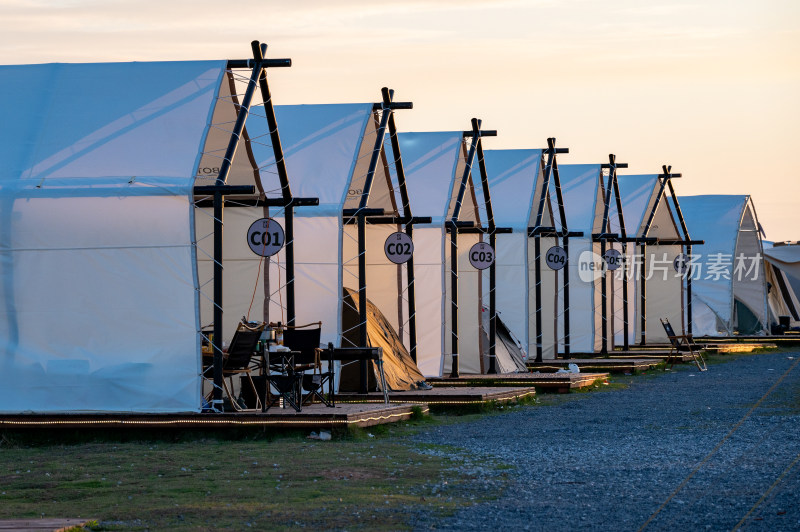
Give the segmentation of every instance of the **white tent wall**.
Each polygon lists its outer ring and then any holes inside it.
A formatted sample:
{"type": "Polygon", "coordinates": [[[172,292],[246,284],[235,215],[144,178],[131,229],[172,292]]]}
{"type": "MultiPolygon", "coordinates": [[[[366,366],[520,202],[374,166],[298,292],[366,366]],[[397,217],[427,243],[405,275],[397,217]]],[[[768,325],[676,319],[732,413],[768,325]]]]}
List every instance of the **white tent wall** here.
{"type": "MultiPolygon", "coordinates": [[[[530,290],[528,283],[527,260],[527,234],[518,232],[509,234],[500,234],[496,236],[496,309],[497,313],[515,337],[522,341],[524,350],[528,353],[528,294],[530,290]]],[[[490,295],[489,273],[487,268],[483,273],[482,285],[484,302],[488,302],[490,295]]],[[[499,206],[499,202],[493,202],[499,206]]]]}
{"type": "Polygon", "coordinates": [[[5,164],[0,180],[0,268],[2,275],[0,318],[0,412],[195,412],[200,410],[200,351],[191,199],[194,177],[225,63],[213,62],[154,63],[59,64],[0,67],[0,94],[4,103],[0,128],[0,153],[5,164]],[[19,91],[20,80],[25,80],[25,91],[19,91]]]}
{"type": "MultiPolygon", "coordinates": [[[[541,237],[539,262],[541,285],[542,354],[542,358],[548,360],[557,358],[556,353],[557,349],[556,332],[560,327],[555,324],[559,312],[557,297],[558,273],[547,266],[545,258],[548,249],[558,244],[556,238],[541,237]]],[[[537,349],[535,279],[536,258],[535,247],[535,239],[528,238],[527,246],[528,264],[528,325],[529,334],[527,346],[530,357],[536,357],[537,349]]]]}
{"type": "MultiPolygon", "coordinates": [[[[752,201],[748,201],[742,216],[734,256],[733,280],[734,298],[744,304],[755,316],[761,325],[761,333],[768,331],[768,314],[766,296],[766,283],[761,242],[752,201]]],[[[742,331],[744,326],[740,321],[740,317],[736,308],[735,317],[736,330],[742,331]]]]}
{"type": "Polygon", "coordinates": [[[793,252],[798,251],[800,247],[795,245],[781,245],[773,246],[772,242],[763,241],[762,244],[764,248],[766,280],[768,284],[768,300],[770,315],[768,324],[778,323],[781,316],[789,316],[789,326],[793,328],[800,326],[800,305],[790,277],[785,270],[791,271],[793,252]],[[776,255],[789,260],[780,260],[775,258],[776,255]]]}
{"type": "Polygon", "coordinates": [[[770,326],[779,324],[779,318],[785,316],[789,318],[789,326],[793,328],[800,326],[800,321],[797,314],[800,310],[797,297],[791,285],[784,274],[780,269],[770,262],[766,260],[765,267],[766,280],[768,284],[768,308],[769,312],[768,323],[770,326]]]}
{"type": "MultiPolygon", "coordinates": [[[[682,246],[656,245],[646,247],[648,269],[646,283],[646,341],[653,343],[670,343],[660,320],[665,318],[675,327],[684,322],[685,283],[682,277],[674,268],[674,261],[682,252],[682,246]]],[[[661,196],[648,236],[658,238],[679,240],[683,238],[677,227],[674,213],[665,196],[661,196]]],[[[702,246],[695,248],[701,250],[702,246]]]]}
{"type": "MultiPolygon", "coordinates": [[[[472,266],[469,260],[469,251],[472,246],[482,240],[482,234],[459,233],[457,239],[458,252],[457,257],[458,292],[458,322],[459,372],[468,373],[483,373],[482,362],[481,312],[482,306],[482,274],[472,266]]],[[[449,373],[452,368],[452,324],[450,271],[452,267],[452,260],[448,236],[445,246],[446,253],[445,266],[445,294],[446,320],[444,371],[449,373]]],[[[478,171],[476,163],[467,181],[460,209],[459,221],[474,221],[476,227],[480,225],[480,220],[473,174],[478,171]]],[[[467,146],[469,139],[462,140],[456,165],[452,191],[447,213],[447,219],[451,219],[456,209],[461,180],[467,166],[467,146]]]]}
{"type": "MultiPolygon", "coordinates": [[[[366,132],[371,130],[372,104],[323,104],[275,106],[290,186],[294,197],[319,197],[319,206],[297,208],[294,216],[296,325],[322,321],[321,343],[341,344],[341,313],[345,240],[351,241],[342,222],[342,210],[347,200],[351,181],[357,174],[365,144],[372,150],[372,143],[365,139],[366,132]]],[[[280,321],[285,314],[286,292],[285,249],[269,261],[270,300],[269,307],[269,320],[280,321]]],[[[252,144],[258,167],[269,169],[275,164],[271,146],[252,144]]],[[[272,216],[285,227],[282,210],[277,210],[272,216]]],[[[250,252],[255,272],[259,258],[250,252]]],[[[358,289],[357,278],[353,288],[358,289]]]]}
{"type": "MultiPolygon", "coordinates": [[[[639,245],[629,244],[629,265],[636,263],[629,286],[629,331],[633,333],[628,342],[638,343],[641,338],[641,315],[644,309],[646,319],[645,325],[646,343],[669,343],[660,320],[667,319],[676,327],[683,322],[683,280],[673,267],[673,261],[682,251],[681,246],[656,245],[645,246],[645,259],[641,258],[639,245]],[[646,296],[645,309],[641,308],[641,268],[644,268],[646,296]]],[[[646,237],[680,241],[682,237],[677,226],[673,210],[664,193],[659,196],[660,185],[658,174],[618,176],[628,235],[632,237],[646,237]],[[651,216],[650,227],[646,228],[651,216]]]]}
{"type": "Polygon", "coordinates": [[[691,236],[705,241],[701,253],[695,252],[695,274],[692,281],[692,333],[697,336],[706,335],[713,336],[733,334],[737,329],[734,300],[740,299],[764,326],[767,314],[766,288],[756,214],[749,196],[721,195],[682,196],[678,199],[691,236]],[[737,263],[746,270],[740,276],[737,270],[737,263]]]}
{"type": "MultiPolygon", "coordinates": [[[[388,260],[384,251],[384,244],[389,235],[401,229],[396,225],[370,224],[367,218],[365,233],[367,299],[381,311],[400,336],[401,328],[407,318],[407,304],[401,296],[406,286],[402,284],[402,268],[388,260]]],[[[367,122],[353,176],[348,188],[348,194],[344,209],[358,209],[377,135],[378,123],[374,114],[367,122]]],[[[388,171],[388,165],[383,164],[387,159],[384,152],[376,167],[370,191],[368,208],[384,208],[386,216],[398,216],[398,211],[391,177],[388,171]]],[[[358,230],[356,224],[351,223],[344,226],[342,255],[343,261],[343,286],[358,291],[358,230]]],[[[406,349],[410,349],[407,335],[402,335],[406,349]]]]}
{"type": "MultiPolygon", "coordinates": [[[[535,306],[529,306],[529,297],[533,297],[533,270],[529,270],[529,262],[534,258],[528,252],[528,234],[529,220],[538,208],[535,193],[542,166],[542,150],[520,149],[516,150],[484,150],[484,161],[487,168],[490,191],[492,197],[495,225],[512,229],[512,234],[497,234],[496,239],[496,311],[511,333],[521,342],[525,358],[535,351],[535,325],[531,326],[528,321],[535,318],[535,306]]],[[[483,301],[489,301],[489,269],[483,271],[483,301]]],[[[483,204],[482,192],[478,200],[479,205],[483,204]]]]}
{"type": "MultiPolygon", "coordinates": [[[[445,229],[447,220],[452,216],[465,166],[466,147],[462,132],[400,133],[398,138],[403,159],[409,196],[414,199],[416,213],[432,216],[432,223],[416,226],[414,232],[415,249],[414,257],[417,333],[417,365],[425,376],[440,376],[451,368],[450,289],[450,235],[445,229]]],[[[481,342],[480,338],[481,276],[468,262],[468,249],[480,239],[480,235],[459,233],[458,238],[458,289],[459,370],[467,373],[480,371],[481,342]]],[[[479,223],[474,184],[471,177],[464,195],[460,220],[469,220],[479,223]]]]}
{"type": "MultiPolygon", "coordinates": [[[[678,327],[684,320],[682,309],[684,293],[684,283],[681,276],[677,275],[673,268],[673,261],[682,252],[680,246],[660,246],[647,246],[647,262],[657,261],[656,270],[646,281],[646,343],[669,343],[669,339],[666,334],[660,320],[667,319],[674,327],[678,327]]],[[[637,339],[640,332],[640,318],[637,313],[637,339]]]]}
{"type": "Polygon", "coordinates": [[[765,245],[763,250],[766,258],[772,263],[778,267],[786,274],[800,280],[800,244],[775,244],[769,247],[765,245]]]}
{"type": "MultiPolygon", "coordinates": [[[[399,297],[399,293],[405,288],[399,285],[398,266],[387,259],[384,252],[384,244],[389,235],[397,231],[397,226],[391,225],[367,225],[365,233],[366,239],[366,248],[367,294],[368,300],[378,307],[397,332],[399,332],[401,323],[398,316],[398,306],[405,318],[407,314],[405,310],[407,307],[399,297]]],[[[347,224],[345,228],[345,235],[343,239],[343,286],[358,292],[358,266],[357,227],[353,224],[347,224]]]]}
{"type": "MultiPolygon", "coordinates": [[[[536,313],[537,306],[535,289],[536,285],[536,266],[538,261],[540,276],[542,347],[542,360],[549,360],[557,358],[559,338],[558,333],[561,328],[557,322],[559,319],[558,292],[561,287],[558,272],[549,268],[546,262],[546,255],[549,249],[559,243],[556,238],[539,236],[540,256],[536,256],[536,238],[529,238],[527,247],[528,267],[528,305],[529,309],[528,320],[528,351],[535,360],[537,353],[537,338],[536,313]]],[[[554,219],[552,203],[555,193],[555,183],[552,175],[547,192],[543,190],[544,172],[544,160],[540,157],[533,189],[533,195],[527,223],[527,227],[536,227],[539,207],[543,194],[545,198],[540,226],[561,229],[554,219]]]]}
{"type": "MultiPolygon", "coordinates": [[[[458,238],[458,307],[459,373],[478,374],[483,373],[481,358],[481,340],[480,336],[481,324],[481,272],[473,267],[469,260],[469,248],[481,240],[481,235],[475,234],[460,234],[458,238]]],[[[445,283],[446,332],[443,370],[446,374],[450,372],[452,367],[452,343],[450,339],[451,324],[450,299],[450,257],[448,244],[445,283]]]]}
{"type": "Polygon", "coordinates": [[[443,375],[445,341],[449,342],[449,335],[445,338],[447,316],[450,310],[445,295],[450,280],[448,267],[449,237],[444,228],[445,220],[455,179],[455,173],[463,140],[460,132],[441,132],[437,133],[399,133],[398,138],[403,159],[409,196],[414,199],[414,212],[432,216],[432,223],[414,226],[414,270],[416,298],[417,344],[417,365],[425,377],[437,377],[443,375]]]}
{"type": "Polygon", "coordinates": [[[416,292],[417,348],[417,365],[425,377],[439,376],[443,375],[445,322],[449,309],[445,304],[445,282],[449,283],[449,276],[445,276],[444,244],[447,242],[443,227],[415,227],[414,232],[414,272],[416,292]]]}
{"type": "MultiPolygon", "coordinates": [[[[570,237],[568,264],[570,275],[569,319],[570,323],[570,353],[589,353],[599,351],[601,344],[601,291],[598,270],[600,264],[599,260],[600,244],[592,242],[592,234],[599,232],[602,219],[603,198],[601,189],[602,169],[600,164],[585,164],[581,165],[558,165],[567,220],[570,231],[583,232],[584,237],[570,237]]],[[[563,306],[559,311],[564,312],[563,306]]]]}
{"type": "MultiPolygon", "coordinates": [[[[601,345],[600,336],[600,285],[598,280],[588,282],[584,279],[591,279],[591,273],[587,268],[590,262],[585,261],[587,257],[591,258],[592,253],[599,257],[599,246],[589,239],[581,237],[570,238],[568,263],[570,283],[569,305],[570,317],[570,353],[591,353],[599,350],[601,345]]],[[[595,272],[600,266],[600,262],[595,260],[595,272]]]]}

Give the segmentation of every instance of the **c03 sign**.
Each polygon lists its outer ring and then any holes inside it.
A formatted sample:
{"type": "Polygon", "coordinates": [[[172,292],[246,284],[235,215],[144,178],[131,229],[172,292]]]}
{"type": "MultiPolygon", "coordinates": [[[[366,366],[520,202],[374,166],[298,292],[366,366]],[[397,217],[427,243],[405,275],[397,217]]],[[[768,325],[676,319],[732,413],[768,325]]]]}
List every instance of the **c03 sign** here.
{"type": "Polygon", "coordinates": [[[469,253],[469,261],[473,267],[479,270],[483,270],[490,267],[495,262],[495,255],[494,250],[488,243],[482,242],[478,242],[471,247],[469,253]]]}

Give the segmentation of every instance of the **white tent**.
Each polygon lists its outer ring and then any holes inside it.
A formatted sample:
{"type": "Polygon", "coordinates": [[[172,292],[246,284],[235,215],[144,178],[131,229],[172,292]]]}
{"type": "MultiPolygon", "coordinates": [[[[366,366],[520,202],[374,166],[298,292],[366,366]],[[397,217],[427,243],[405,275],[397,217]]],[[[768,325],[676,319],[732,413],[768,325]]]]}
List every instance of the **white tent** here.
{"type": "MultiPolygon", "coordinates": [[[[424,376],[437,377],[451,369],[452,354],[450,238],[446,227],[455,210],[462,177],[467,167],[467,153],[470,140],[464,138],[463,131],[449,132],[404,133],[398,135],[405,168],[408,190],[418,211],[432,216],[432,223],[417,226],[414,231],[414,270],[417,299],[416,310],[417,324],[417,363],[424,376]]],[[[459,370],[465,373],[482,373],[480,332],[481,320],[481,273],[471,266],[468,257],[470,247],[481,240],[480,233],[463,233],[459,230],[457,238],[458,254],[457,269],[458,275],[457,294],[458,302],[457,339],[460,351],[459,370]]],[[[480,221],[471,172],[466,183],[459,220],[479,225],[480,221]]]]}
{"type": "MultiPolygon", "coordinates": [[[[297,210],[294,216],[294,286],[296,301],[296,325],[322,321],[322,344],[342,345],[342,307],[345,288],[359,291],[359,251],[357,217],[353,212],[360,205],[371,161],[376,161],[366,207],[373,213],[366,217],[364,244],[366,296],[384,315],[409,348],[408,317],[404,268],[389,261],[384,254],[384,243],[389,235],[401,229],[398,223],[380,223],[377,218],[398,218],[398,203],[388,160],[395,161],[395,157],[384,152],[385,130],[380,130],[381,111],[371,103],[275,106],[275,111],[293,196],[319,199],[319,205],[297,210]],[[377,157],[372,157],[377,144],[377,157]]],[[[251,252],[244,237],[251,223],[266,214],[260,205],[243,204],[226,211],[226,235],[236,235],[226,239],[225,300],[226,329],[243,315],[255,315],[258,319],[287,323],[287,278],[285,249],[264,261],[251,252]]],[[[263,177],[276,165],[270,144],[252,142],[253,157],[263,177]]],[[[271,210],[270,217],[282,225],[286,222],[283,208],[271,210]]],[[[204,323],[211,312],[211,301],[203,307],[204,323]]],[[[278,191],[264,184],[264,188],[274,193],[278,191]]]]}
{"type": "Polygon", "coordinates": [[[592,235],[599,233],[602,219],[603,199],[602,168],[600,164],[589,164],[573,165],[559,165],[560,178],[567,220],[571,231],[582,232],[584,236],[570,238],[567,266],[571,282],[568,302],[564,301],[562,305],[569,307],[570,336],[570,352],[583,353],[599,351],[601,346],[600,327],[600,283],[602,264],[599,258],[599,243],[593,242],[592,235]]]}
{"type": "MultiPolygon", "coordinates": [[[[526,358],[534,359],[536,352],[536,320],[535,275],[536,261],[534,239],[529,236],[529,228],[534,227],[542,194],[544,163],[542,150],[518,149],[514,150],[485,150],[484,157],[488,172],[497,227],[511,228],[512,233],[497,235],[496,254],[497,258],[496,289],[497,310],[504,323],[514,335],[521,340],[526,358]]],[[[545,265],[545,255],[549,248],[557,244],[556,238],[541,237],[539,264],[541,274],[543,358],[554,359],[556,350],[558,273],[545,265]]],[[[555,227],[551,206],[551,195],[546,193],[542,226],[555,227]]],[[[484,270],[483,295],[485,302],[489,297],[488,272],[484,270]]]]}
{"type": "Polygon", "coordinates": [[[192,196],[200,156],[226,66],[224,61],[192,62],[21,65],[0,67],[1,116],[0,151],[4,164],[0,176],[0,380],[0,412],[163,412],[196,411],[201,407],[199,321],[192,196]]]}
{"type": "Polygon", "coordinates": [[[674,243],[682,240],[674,212],[666,196],[658,175],[622,175],[618,178],[628,234],[631,238],[646,239],[658,239],[654,244],[641,245],[635,259],[636,267],[632,273],[635,298],[632,290],[629,299],[630,315],[629,342],[633,343],[637,337],[644,343],[669,343],[660,320],[667,318],[674,327],[679,327],[684,319],[684,285],[682,275],[674,269],[674,261],[682,251],[682,245],[674,243]]]}
{"type": "Polygon", "coordinates": [[[800,326],[800,308],[795,287],[800,279],[800,245],[762,241],[765,259],[765,270],[768,285],[769,323],[771,327],[788,318],[788,327],[795,328],[800,326]]]}
{"type": "Polygon", "coordinates": [[[762,333],[766,330],[767,312],[766,284],[759,225],[754,207],[750,196],[726,195],[705,195],[701,196],[680,196],[678,200],[692,238],[705,240],[701,254],[695,253],[693,257],[692,306],[692,317],[691,332],[695,335],[717,336],[721,335],[762,333]]]}
{"type": "MultiPolygon", "coordinates": [[[[628,257],[622,257],[623,246],[617,239],[623,235],[622,226],[623,217],[617,206],[617,192],[613,186],[613,179],[604,177],[604,171],[609,165],[560,165],[559,170],[564,206],[570,231],[582,232],[584,236],[569,238],[568,264],[570,283],[569,299],[561,303],[562,308],[569,307],[570,341],[570,352],[575,353],[592,353],[612,350],[616,341],[621,343],[623,327],[623,270],[630,267],[632,246],[628,246],[628,257]],[[617,251],[620,257],[618,270],[608,269],[603,258],[603,249],[617,251]],[[604,214],[607,219],[605,244],[601,240],[604,214]],[[606,295],[605,310],[603,306],[604,278],[606,295]]],[[[615,168],[610,168],[611,175],[615,175],[615,168]]]]}

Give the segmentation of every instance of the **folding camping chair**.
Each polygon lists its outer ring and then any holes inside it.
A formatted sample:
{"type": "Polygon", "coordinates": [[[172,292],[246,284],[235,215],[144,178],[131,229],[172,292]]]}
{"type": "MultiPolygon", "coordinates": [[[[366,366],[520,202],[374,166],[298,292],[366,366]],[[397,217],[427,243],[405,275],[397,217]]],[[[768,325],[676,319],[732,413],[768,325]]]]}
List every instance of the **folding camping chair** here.
{"type": "Polygon", "coordinates": [[[287,327],[283,334],[283,344],[295,353],[293,359],[293,371],[300,374],[299,382],[300,386],[299,390],[301,405],[309,404],[316,398],[329,407],[333,407],[332,396],[332,391],[329,392],[329,397],[325,397],[323,391],[326,383],[331,390],[334,373],[331,359],[329,360],[326,370],[322,371],[320,357],[321,321],[301,326],[287,327]],[[307,392],[305,398],[301,397],[303,390],[307,392]]]}
{"type": "Polygon", "coordinates": [[[669,339],[671,347],[669,357],[672,362],[670,366],[671,368],[674,364],[673,352],[676,355],[688,351],[691,355],[696,365],[700,371],[707,371],[707,366],[700,349],[694,342],[692,336],[685,334],[677,335],[675,332],[668,319],[662,319],[660,320],[669,339]]]}
{"type": "MultiPolygon", "coordinates": [[[[223,366],[222,370],[223,376],[223,389],[230,401],[232,408],[237,411],[245,410],[247,406],[242,406],[234,395],[233,377],[238,375],[242,377],[241,382],[242,386],[249,385],[253,395],[256,409],[261,408],[261,398],[263,394],[259,394],[251,373],[259,367],[251,365],[253,355],[256,353],[261,334],[265,327],[265,323],[247,322],[243,319],[238,325],[227,351],[223,352],[223,366]]],[[[211,367],[210,363],[206,371],[211,367]]],[[[210,397],[206,400],[210,403],[210,397]]],[[[213,389],[210,394],[213,395],[213,389]]]]}

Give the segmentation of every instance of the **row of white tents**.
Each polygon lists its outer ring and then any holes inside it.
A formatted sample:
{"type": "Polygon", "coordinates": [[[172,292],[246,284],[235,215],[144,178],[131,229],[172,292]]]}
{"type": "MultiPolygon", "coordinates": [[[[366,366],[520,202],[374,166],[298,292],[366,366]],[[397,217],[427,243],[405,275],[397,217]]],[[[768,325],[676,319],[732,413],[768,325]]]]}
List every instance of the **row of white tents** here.
{"type": "Polygon", "coordinates": [[[486,150],[482,140],[493,135],[475,120],[465,131],[398,133],[393,112],[411,105],[396,102],[386,89],[379,103],[273,106],[264,72],[267,62],[192,62],[22,65],[0,67],[0,152],[5,163],[0,175],[0,412],[179,412],[200,410],[210,383],[203,375],[201,344],[229,341],[240,319],[300,324],[322,321],[322,345],[373,344],[367,333],[367,299],[380,311],[424,376],[525,370],[525,362],[667,341],[658,319],[666,318],[698,335],[759,334],[785,313],[797,324],[797,301],[791,288],[798,260],[779,246],[763,251],[755,210],[749,196],[675,196],[668,167],[653,175],[617,175],[618,164],[566,165],[552,138],[545,149],[486,150]],[[257,219],[279,224],[287,242],[276,254],[266,257],[253,253],[250,229],[257,219]],[[399,264],[390,261],[384,248],[389,236],[402,231],[414,242],[412,260],[399,264]],[[494,265],[479,271],[470,262],[470,249],[481,241],[493,243],[494,265]],[[750,278],[736,279],[733,262],[740,254],[753,264],[750,278]],[[606,268],[603,255],[615,249],[626,278],[606,268]],[[681,276],[680,259],[692,260],[696,268],[681,276]],[[693,275],[704,266],[727,275],[693,275]],[[643,275],[656,262],[665,275],[643,275]]]}

